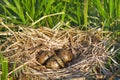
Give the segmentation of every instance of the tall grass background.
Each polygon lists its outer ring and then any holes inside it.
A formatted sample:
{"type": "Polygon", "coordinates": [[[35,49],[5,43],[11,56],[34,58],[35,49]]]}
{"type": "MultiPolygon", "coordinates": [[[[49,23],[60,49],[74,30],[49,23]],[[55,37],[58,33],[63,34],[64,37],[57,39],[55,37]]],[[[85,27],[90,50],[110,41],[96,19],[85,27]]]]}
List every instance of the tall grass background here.
{"type": "Polygon", "coordinates": [[[92,20],[92,22],[97,24],[98,25],[102,25],[102,28],[103,26],[105,30],[112,29],[116,29],[116,28],[120,30],[120,28],[116,26],[120,24],[118,24],[120,20],[120,1],[118,0],[82,0],[3,0],[0,5],[0,11],[1,9],[0,16],[4,18],[6,18],[5,19],[7,23],[10,22],[17,24],[23,24],[30,25],[32,21],[33,22],[34,22],[43,16],[49,15],[49,14],[61,12],[65,12],[66,13],[62,15],[49,17],[43,20],[38,24],[36,25],[43,25],[49,27],[53,27],[60,21],[68,22],[69,21],[71,26],[76,26],[81,27],[79,26],[83,25],[86,27],[88,27],[89,24],[92,20]],[[94,19],[98,18],[98,21],[94,20],[94,19]]]}

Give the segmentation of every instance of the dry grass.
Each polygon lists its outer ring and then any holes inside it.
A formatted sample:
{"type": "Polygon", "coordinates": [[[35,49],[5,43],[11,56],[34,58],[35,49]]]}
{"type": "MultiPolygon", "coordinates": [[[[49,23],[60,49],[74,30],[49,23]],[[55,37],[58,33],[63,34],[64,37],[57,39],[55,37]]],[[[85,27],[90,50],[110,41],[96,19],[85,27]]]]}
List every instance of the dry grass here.
{"type": "MultiPolygon", "coordinates": [[[[17,79],[25,80],[29,79],[34,80],[47,79],[58,79],[56,78],[64,79],[68,79],[80,77],[82,76],[89,77],[88,75],[95,75],[99,73],[103,73],[103,71],[105,75],[107,71],[108,73],[109,71],[105,66],[106,61],[109,56],[108,53],[106,46],[109,39],[108,36],[109,34],[101,30],[93,29],[83,31],[76,29],[71,28],[66,30],[60,29],[54,30],[47,28],[43,27],[45,28],[36,29],[26,28],[22,28],[22,31],[20,32],[14,32],[9,29],[11,36],[1,45],[0,44],[0,48],[1,54],[2,52],[4,56],[9,59],[10,66],[9,70],[10,69],[8,76],[13,75],[11,74],[16,74],[17,79]],[[64,68],[55,70],[49,69],[37,62],[36,57],[36,56],[41,50],[50,51],[54,51],[59,49],[66,49],[70,50],[73,54],[74,55],[74,59],[69,63],[69,65],[64,68]],[[15,66],[14,70],[12,69],[13,63],[16,63],[16,68],[15,66]],[[102,35],[106,35],[105,37],[102,35]],[[97,71],[95,70],[98,69],[97,71]]],[[[8,27],[4,25],[4,26],[8,28],[8,27]]]]}

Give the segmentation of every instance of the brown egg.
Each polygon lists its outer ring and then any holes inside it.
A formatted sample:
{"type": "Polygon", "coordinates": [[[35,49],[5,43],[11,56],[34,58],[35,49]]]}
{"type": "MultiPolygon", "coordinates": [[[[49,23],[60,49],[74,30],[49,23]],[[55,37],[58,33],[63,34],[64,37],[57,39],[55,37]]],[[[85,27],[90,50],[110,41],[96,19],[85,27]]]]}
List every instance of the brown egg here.
{"type": "Polygon", "coordinates": [[[61,58],[57,56],[52,57],[54,58],[61,67],[65,67],[65,65],[61,58]]]}
{"type": "Polygon", "coordinates": [[[70,51],[66,50],[60,50],[59,54],[58,54],[60,57],[64,62],[65,63],[69,62],[73,59],[73,55],[70,51]]]}
{"type": "Polygon", "coordinates": [[[57,61],[53,58],[50,58],[46,63],[46,68],[53,69],[57,69],[61,68],[57,61]]]}
{"type": "Polygon", "coordinates": [[[64,63],[61,59],[61,58],[55,55],[56,56],[51,57],[46,63],[46,67],[52,69],[58,69],[62,67],[64,67],[64,63]]]}
{"type": "Polygon", "coordinates": [[[40,51],[38,55],[37,56],[37,60],[40,64],[44,64],[53,54],[52,52],[48,51],[40,51]]]}

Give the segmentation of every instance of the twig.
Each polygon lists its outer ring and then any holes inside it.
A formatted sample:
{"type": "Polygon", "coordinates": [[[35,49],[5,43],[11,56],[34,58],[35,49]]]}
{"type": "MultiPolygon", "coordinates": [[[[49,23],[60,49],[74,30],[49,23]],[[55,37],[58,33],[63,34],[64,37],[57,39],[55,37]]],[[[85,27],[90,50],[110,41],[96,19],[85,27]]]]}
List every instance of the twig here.
{"type": "Polygon", "coordinates": [[[17,41],[17,38],[14,32],[6,25],[2,22],[0,23],[6,28],[13,34],[17,41]]]}
{"type": "Polygon", "coordinates": [[[9,32],[0,32],[0,36],[9,36],[14,35],[9,32]]]}
{"type": "Polygon", "coordinates": [[[39,19],[33,23],[32,24],[31,26],[33,26],[42,20],[48,17],[58,15],[64,14],[64,12],[59,12],[61,13],[56,13],[44,16],[39,19]]]}
{"type": "Polygon", "coordinates": [[[8,77],[10,75],[24,66],[32,62],[33,58],[32,60],[30,60],[26,62],[22,65],[18,67],[12,71],[8,73],[8,77]]]}

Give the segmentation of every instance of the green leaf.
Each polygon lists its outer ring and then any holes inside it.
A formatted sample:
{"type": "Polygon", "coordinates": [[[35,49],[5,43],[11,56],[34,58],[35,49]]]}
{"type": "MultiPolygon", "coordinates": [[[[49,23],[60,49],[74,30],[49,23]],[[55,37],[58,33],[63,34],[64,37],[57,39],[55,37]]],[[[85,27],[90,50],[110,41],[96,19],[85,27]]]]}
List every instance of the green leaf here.
{"type": "Polygon", "coordinates": [[[32,0],[31,4],[32,3],[31,7],[32,5],[31,10],[31,17],[34,18],[35,12],[35,6],[36,0],[32,0]]]}
{"type": "Polygon", "coordinates": [[[84,13],[83,11],[84,17],[84,26],[87,27],[88,21],[87,22],[88,12],[88,0],[84,0],[84,13]]]}
{"type": "Polygon", "coordinates": [[[120,0],[115,0],[115,10],[116,18],[120,18],[120,0]]]}
{"type": "Polygon", "coordinates": [[[81,8],[81,3],[79,1],[75,1],[77,2],[76,5],[77,7],[76,11],[75,15],[76,13],[76,18],[78,22],[78,25],[81,25],[81,20],[82,16],[81,18],[82,13],[81,8]]]}
{"type": "Polygon", "coordinates": [[[45,15],[49,13],[50,13],[51,8],[52,4],[56,1],[54,0],[46,0],[45,9],[45,15]]]}
{"type": "Polygon", "coordinates": [[[104,8],[101,3],[100,0],[92,0],[92,1],[96,7],[101,16],[105,19],[107,18],[107,14],[104,9],[104,8]]]}
{"type": "Polygon", "coordinates": [[[14,0],[12,1],[16,4],[14,5],[8,1],[6,0],[4,0],[7,5],[7,8],[11,9],[12,11],[16,13],[23,22],[25,22],[24,14],[22,8],[21,9],[20,5],[21,7],[20,2],[19,0],[14,0]],[[15,7],[15,5],[16,5],[16,6],[15,7]]]}
{"type": "Polygon", "coordinates": [[[2,63],[2,78],[3,80],[7,80],[8,68],[8,60],[6,59],[4,59],[2,63]]]}
{"type": "Polygon", "coordinates": [[[18,13],[17,13],[19,17],[20,17],[23,22],[25,22],[25,19],[23,9],[21,6],[22,6],[20,1],[22,0],[13,0],[14,2],[18,13]]]}
{"type": "Polygon", "coordinates": [[[110,0],[109,5],[110,17],[110,18],[114,18],[115,17],[114,14],[115,6],[114,8],[114,3],[115,1],[114,0],[110,0]]]}
{"type": "MultiPolygon", "coordinates": [[[[61,12],[66,12],[66,2],[63,8],[63,11],[61,12]]],[[[65,15],[67,14],[63,14],[62,17],[62,21],[66,20],[65,19],[65,15]]]]}
{"type": "Polygon", "coordinates": [[[76,22],[74,23],[78,23],[77,20],[76,21],[73,17],[72,18],[69,14],[68,17],[70,20],[71,21],[76,22]]]}

